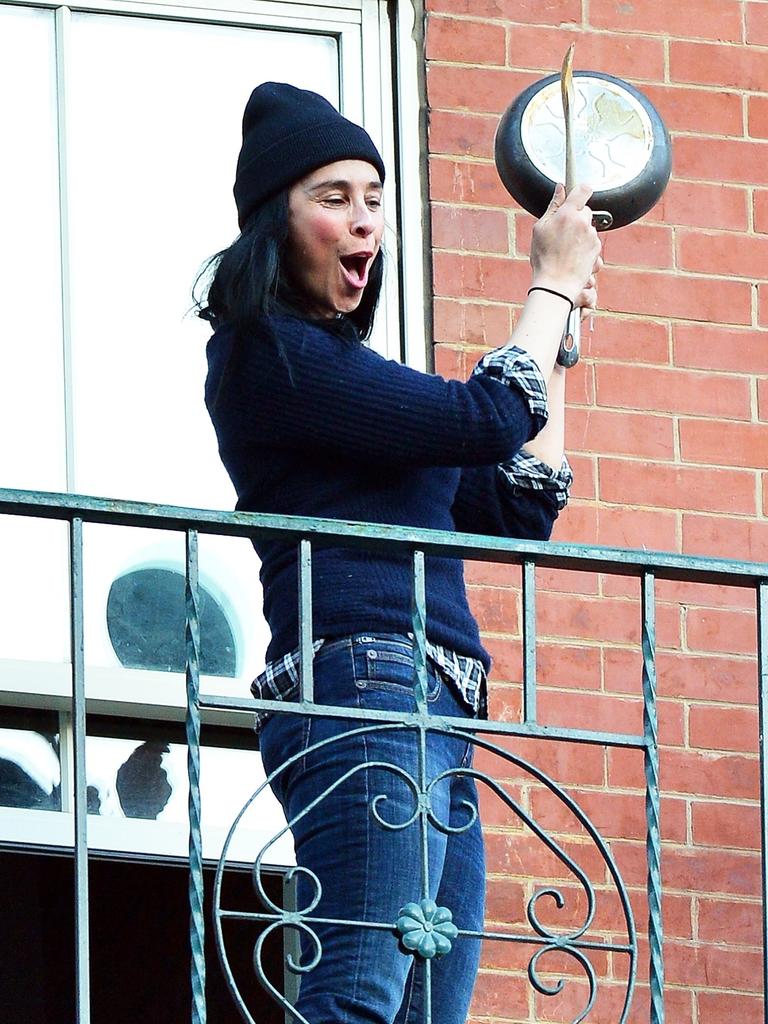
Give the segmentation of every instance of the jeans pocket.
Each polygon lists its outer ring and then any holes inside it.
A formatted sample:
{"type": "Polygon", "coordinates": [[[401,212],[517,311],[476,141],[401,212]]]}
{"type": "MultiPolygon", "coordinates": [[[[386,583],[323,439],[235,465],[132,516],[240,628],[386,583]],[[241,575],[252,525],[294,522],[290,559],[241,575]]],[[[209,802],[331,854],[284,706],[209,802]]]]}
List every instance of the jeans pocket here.
{"type": "MultiPolygon", "coordinates": [[[[360,692],[388,693],[400,698],[411,704],[415,701],[415,689],[416,677],[413,646],[408,642],[374,639],[357,643],[355,649],[355,685],[360,692]]],[[[427,664],[427,701],[432,702],[438,700],[442,687],[442,681],[432,666],[427,664]]]]}

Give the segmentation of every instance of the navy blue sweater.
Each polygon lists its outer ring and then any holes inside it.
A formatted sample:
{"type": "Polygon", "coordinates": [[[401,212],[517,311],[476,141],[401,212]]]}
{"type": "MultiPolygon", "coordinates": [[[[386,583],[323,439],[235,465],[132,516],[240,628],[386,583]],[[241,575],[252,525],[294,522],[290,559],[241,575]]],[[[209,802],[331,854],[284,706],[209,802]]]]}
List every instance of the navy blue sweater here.
{"type": "MultiPolygon", "coordinates": [[[[361,344],[348,320],[321,324],[287,316],[264,318],[251,336],[238,343],[232,328],[220,327],[209,341],[206,403],[217,434],[220,454],[238,495],[237,509],[539,539],[547,539],[558,510],[549,493],[511,487],[495,467],[512,456],[544,425],[520,391],[482,374],[464,383],[418,372],[386,359],[361,344]]],[[[313,636],[327,638],[362,632],[407,633],[410,629],[411,576],[409,559],[340,548],[318,549],[313,559],[313,636]]],[[[490,664],[466,598],[462,563],[454,558],[427,558],[427,632],[431,641],[490,664]]],[[[298,641],[297,557],[295,544],[259,539],[253,543],[260,558],[265,615],[273,635],[266,658],[271,661],[296,648],[298,641]]]]}

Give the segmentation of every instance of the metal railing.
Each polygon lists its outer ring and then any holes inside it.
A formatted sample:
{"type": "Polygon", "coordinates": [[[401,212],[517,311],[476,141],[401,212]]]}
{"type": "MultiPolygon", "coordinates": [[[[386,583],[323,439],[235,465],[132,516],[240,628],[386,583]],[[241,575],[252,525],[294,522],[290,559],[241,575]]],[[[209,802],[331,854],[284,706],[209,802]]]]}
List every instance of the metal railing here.
{"type": "MultiPolygon", "coordinates": [[[[59,494],[0,489],[0,513],[69,522],[72,692],[75,779],[76,979],[78,1024],[90,1024],[85,748],[86,710],[83,634],[83,522],[182,532],[186,537],[186,585],[187,723],[189,790],[190,927],[192,1004],[191,1022],[202,1024],[206,1021],[200,779],[200,712],[207,708],[252,714],[255,709],[274,710],[275,701],[205,696],[199,692],[200,640],[197,555],[199,534],[278,539],[298,545],[301,666],[301,698],[279,704],[284,714],[358,719],[360,732],[407,728],[424,744],[428,734],[450,732],[523,771],[564,804],[595,845],[621,904],[627,941],[615,942],[589,936],[595,908],[595,886],[560,844],[491,776],[474,768],[463,770],[501,800],[573,875],[585,895],[586,911],[579,926],[562,931],[544,925],[538,914],[538,900],[545,893],[561,906],[563,895],[550,885],[533,893],[526,909],[530,932],[446,930],[452,941],[483,939],[536,947],[527,966],[530,982],[543,996],[559,993],[563,982],[552,984],[539,973],[541,956],[556,950],[578,963],[588,983],[587,999],[573,1023],[586,1019],[595,1001],[598,979],[589,957],[597,950],[627,956],[626,991],[617,1021],[627,1021],[637,974],[637,935],[628,895],[609,847],[577,803],[546,773],[494,742],[504,738],[521,737],[634,749],[644,754],[650,1002],[650,1024],[664,1022],[664,984],[655,617],[657,579],[754,589],[757,609],[757,696],[759,719],[763,926],[764,943],[768,932],[766,908],[768,827],[766,808],[768,772],[764,743],[768,698],[768,565],[663,553],[524,541],[387,526],[258,514],[214,512],[59,494]],[[543,725],[537,718],[536,615],[536,567],[595,572],[639,578],[641,585],[643,731],[636,734],[543,725]],[[312,553],[317,548],[328,545],[363,548],[412,558],[413,588],[412,630],[415,654],[415,712],[363,711],[319,704],[314,700],[312,636],[312,553]],[[426,707],[426,648],[425,557],[432,555],[522,565],[523,718],[520,722],[434,717],[426,707]]],[[[259,883],[259,868],[271,842],[255,855],[254,881],[264,912],[241,911],[220,906],[221,880],[237,819],[225,844],[215,884],[215,924],[222,964],[244,1021],[255,1021],[229,970],[221,923],[230,919],[260,920],[268,931],[283,929],[312,934],[314,901],[306,908],[281,907],[271,901],[259,883]]],[[[423,766],[416,776],[407,778],[425,844],[427,826],[442,829],[429,804],[432,784],[423,766]]],[[[260,982],[283,1006],[289,1019],[304,1020],[267,979],[260,965],[258,942],[254,962],[260,982]]],[[[398,934],[395,921],[336,921],[340,926],[376,928],[398,934]]],[[[426,866],[413,902],[428,914],[426,866]]],[[[425,947],[412,950],[429,984],[431,953],[425,947]]],[[[300,974],[312,967],[291,961],[288,967],[300,974]]],[[[763,987],[768,993],[768,967],[763,956],[763,987]]],[[[427,1001],[427,1024],[433,1018],[427,1001]]]]}

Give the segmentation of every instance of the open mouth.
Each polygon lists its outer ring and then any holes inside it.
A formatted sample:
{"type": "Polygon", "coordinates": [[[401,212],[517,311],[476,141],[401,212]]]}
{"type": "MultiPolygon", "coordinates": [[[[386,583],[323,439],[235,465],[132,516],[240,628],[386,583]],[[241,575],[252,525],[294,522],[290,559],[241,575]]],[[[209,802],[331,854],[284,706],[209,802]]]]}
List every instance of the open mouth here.
{"type": "Polygon", "coordinates": [[[340,262],[348,280],[353,287],[362,288],[366,286],[368,278],[368,271],[371,258],[371,254],[365,253],[340,256],[340,262]]]}

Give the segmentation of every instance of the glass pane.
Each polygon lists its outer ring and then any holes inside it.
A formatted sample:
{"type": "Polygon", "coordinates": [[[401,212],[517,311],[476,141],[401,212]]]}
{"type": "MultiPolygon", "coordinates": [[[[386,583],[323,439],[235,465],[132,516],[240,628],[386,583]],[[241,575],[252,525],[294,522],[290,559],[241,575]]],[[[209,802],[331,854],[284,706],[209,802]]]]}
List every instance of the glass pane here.
{"type": "Polygon", "coordinates": [[[42,490],[65,490],[65,468],[60,253],[54,20],[53,12],[0,5],[0,135],[4,155],[0,163],[0,276],[3,294],[2,329],[3,372],[0,376],[0,432],[5,440],[0,449],[0,480],[3,486],[42,490]]]}
{"type": "MultiPolygon", "coordinates": [[[[188,818],[187,746],[167,740],[160,728],[147,727],[147,740],[88,735],[86,748],[89,813],[110,818],[137,818],[187,826],[188,818]]],[[[257,750],[203,745],[200,750],[202,823],[204,830],[228,830],[243,807],[265,778],[257,750]]],[[[271,792],[266,788],[246,816],[243,827],[253,839],[252,849],[257,849],[284,829],[285,821],[281,808],[271,792]]],[[[287,836],[270,850],[269,863],[292,863],[294,858],[291,838],[287,836]]]]}
{"type": "Polygon", "coordinates": [[[189,315],[192,282],[204,259],[229,244],[237,232],[232,187],[244,104],[254,85],[273,76],[317,89],[338,103],[338,55],[335,37],[78,13],[72,21],[72,76],[69,100],[74,364],[77,450],[76,489],[83,492],[205,507],[232,507],[234,495],[218,459],[214,437],[202,400],[208,325],[189,315]]]}
{"type": "Polygon", "coordinates": [[[48,520],[0,515],[0,564],[3,568],[3,585],[0,590],[0,689],[17,688],[13,680],[18,668],[7,660],[61,663],[69,660],[69,580],[66,524],[48,520]]]}
{"type": "Polygon", "coordinates": [[[29,714],[11,709],[0,709],[0,806],[26,809],[61,810],[61,790],[60,751],[57,716],[52,713],[29,714]]]}

